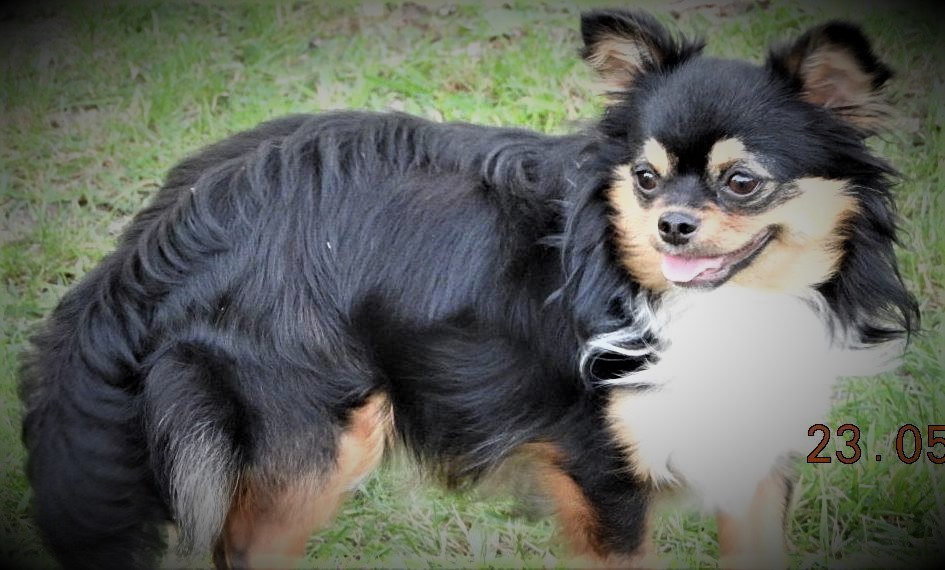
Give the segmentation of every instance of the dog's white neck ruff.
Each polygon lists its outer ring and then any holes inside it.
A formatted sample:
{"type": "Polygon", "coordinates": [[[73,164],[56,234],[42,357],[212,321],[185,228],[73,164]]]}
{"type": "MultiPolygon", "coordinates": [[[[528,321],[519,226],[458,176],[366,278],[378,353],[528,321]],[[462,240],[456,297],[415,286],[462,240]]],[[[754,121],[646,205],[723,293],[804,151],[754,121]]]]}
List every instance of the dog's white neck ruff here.
{"type": "Polygon", "coordinates": [[[634,327],[592,340],[591,350],[619,350],[647,356],[649,363],[641,370],[607,382],[616,387],[609,411],[612,429],[626,446],[632,470],[657,485],[685,485],[708,507],[723,510],[743,508],[757,485],[790,453],[810,453],[817,441],[807,435],[810,425],[827,422],[833,386],[839,377],[874,374],[890,368],[901,352],[901,346],[855,347],[839,326],[822,296],[811,288],[799,294],[772,293],[728,284],[711,291],[671,290],[652,303],[642,295],[636,299],[633,314],[638,318],[634,327]],[[655,338],[657,342],[643,343],[645,337],[655,338]],[[639,348],[622,349],[628,343],[639,348]]]}

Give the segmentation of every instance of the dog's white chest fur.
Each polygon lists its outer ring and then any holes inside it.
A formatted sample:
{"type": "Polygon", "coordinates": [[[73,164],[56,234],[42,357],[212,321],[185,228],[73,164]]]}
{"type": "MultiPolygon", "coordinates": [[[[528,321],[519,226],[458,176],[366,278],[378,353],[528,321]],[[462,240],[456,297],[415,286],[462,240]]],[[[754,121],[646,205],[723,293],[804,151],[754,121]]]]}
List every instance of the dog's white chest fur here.
{"type": "Polygon", "coordinates": [[[656,363],[617,382],[647,386],[643,389],[617,389],[609,409],[613,430],[627,447],[633,470],[657,484],[684,484],[697,494],[707,508],[738,509],[750,500],[756,484],[767,476],[782,457],[791,452],[807,453],[814,447],[807,428],[826,420],[834,381],[841,376],[875,372],[876,365],[886,360],[886,355],[838,346],[816,292],[803,297],[727,285],[710,292],[673,291],[666,296],[657,312],[656,330],[664,345],[656,363]]]}

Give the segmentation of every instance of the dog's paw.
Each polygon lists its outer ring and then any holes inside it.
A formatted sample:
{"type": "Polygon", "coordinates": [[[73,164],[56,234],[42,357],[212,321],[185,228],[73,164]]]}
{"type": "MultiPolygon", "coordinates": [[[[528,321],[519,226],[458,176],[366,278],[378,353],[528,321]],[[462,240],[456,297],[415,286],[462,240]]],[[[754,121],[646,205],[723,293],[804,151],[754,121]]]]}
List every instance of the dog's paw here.
{"type": "Polygon", "coordinates": [[[786,557],[780,554],[745,553],[741,554],[724,556],[719,560],[719,568],[727,570],[782,570],[788,568],[788,562],[786,557]]]}

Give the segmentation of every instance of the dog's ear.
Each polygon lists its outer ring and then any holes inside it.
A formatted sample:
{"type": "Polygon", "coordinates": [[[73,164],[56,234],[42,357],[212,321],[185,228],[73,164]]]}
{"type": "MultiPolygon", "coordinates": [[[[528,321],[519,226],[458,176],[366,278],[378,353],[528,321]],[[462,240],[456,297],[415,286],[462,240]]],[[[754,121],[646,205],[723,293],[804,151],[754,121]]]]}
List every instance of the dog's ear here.
{"type": "Polygon", "coordinates": [[[802,98],[808,102],[831,110],[849,123],[868,133],[875,132],[889,113],[889,109],[880,96],[883,85],[892,75],[892,71],[875,56],[869,41],[858,27],[844,22],[831,22],[809,30],[792,43],[782,45],[771,50],[767,62],[769,69],[788,80],[799,91],[802,98]]]}
{"type": "Polygon", "coordinates": [[[647,13],[616,10],[592,10],[582,14],[581,29],[584,46],[581,55],[587,63],[600,74],[609,88],[615,91],[623,91],[629,89],[640,75],[649,71],[664,70],[676,65],[700,52],[703,46],[703,42],[691,42],[682,38],[678,41],[654,18],[647,13]]]}

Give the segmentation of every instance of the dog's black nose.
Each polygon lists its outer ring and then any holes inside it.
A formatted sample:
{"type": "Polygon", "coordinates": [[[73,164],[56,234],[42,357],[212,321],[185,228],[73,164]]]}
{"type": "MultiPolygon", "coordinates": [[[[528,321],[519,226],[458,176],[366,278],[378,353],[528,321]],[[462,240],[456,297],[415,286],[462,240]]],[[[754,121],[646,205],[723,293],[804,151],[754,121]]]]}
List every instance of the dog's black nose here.
{"type": "Polygon", "coordinates": [[[658,222],[658,228],[661,238],[667,243],[673,245],[681,245],[686,244],[699,228],[699,220],[694,216],[684,212],[676,211],[668,211],[661,215],[658,222]]]}

